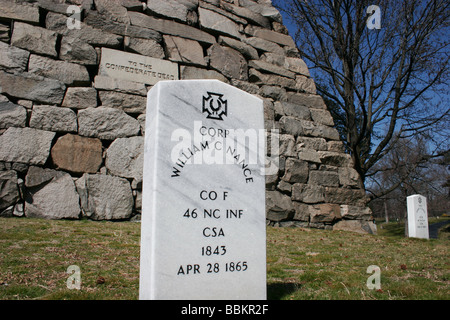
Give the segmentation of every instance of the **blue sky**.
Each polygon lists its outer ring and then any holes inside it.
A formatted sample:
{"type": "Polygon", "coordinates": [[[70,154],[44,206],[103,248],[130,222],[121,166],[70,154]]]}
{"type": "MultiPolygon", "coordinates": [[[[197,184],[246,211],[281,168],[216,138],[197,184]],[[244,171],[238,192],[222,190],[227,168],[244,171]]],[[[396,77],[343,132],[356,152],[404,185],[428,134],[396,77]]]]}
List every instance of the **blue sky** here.
{"type": "MultiPolygon", "coordinates": [[[[297,27],[290,17],[285,13],[281,11],[280,12],[281,14],[283,19],[283,23],[286,27],[288,30],[290,35],[295,39],[295,34],[297,31],[297,27]]],[[[446,94],[444,93],[439,96],[435,96],[432,101],[434,101],[434,102],[430,104],[433,105],[433,103],[437,105],[447,104],[448,103],[450,99],[449,97],[449,93],[446,94]]],[[[445,128],[445,126],[442,130],[441,134],[443,134],[444,138],[440,137],[436,137],[437,140],[442,142],[443,144],[448,145],[448,141],[445,141],[447,136],[449,128],[445,128]],[[444,141],[441,140],[444,139],[444,141]]],[[[310,69],[311,75],[314,79],[314,70],[311,70],[310,69]]],[[[311,67],[308,63],[308,61],[305,61],[309,68],[311,69],[311,67]]]]}
{"type": "Polygon", "coordinates": [[[283,18],[283,23],[286,27],[288,30],[290,35],[294,38],[296,30],[296,26],[292,23],[290,17],[288,17],[285,13],[281,12],[280,12],[283,18]]]}

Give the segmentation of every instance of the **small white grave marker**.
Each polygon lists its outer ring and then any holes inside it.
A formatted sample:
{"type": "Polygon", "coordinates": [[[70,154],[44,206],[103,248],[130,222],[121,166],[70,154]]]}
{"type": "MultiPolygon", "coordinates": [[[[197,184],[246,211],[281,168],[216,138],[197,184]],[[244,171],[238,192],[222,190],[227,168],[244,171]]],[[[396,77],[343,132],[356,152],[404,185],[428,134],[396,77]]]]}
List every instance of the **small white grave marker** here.
{"type": "Polygon", "coordinates": [[[266,299],[265,181],[264,176],[265,138],[262,100],[236,88],[216,80],[159,81],[148,93],[144,160],[143,197],[141,236],[140,299],[266,299]]]}
{"type": "Polygon", "coordinates": [[[420,195],[413,195],[407,197],[407,203],[408,225],[408,233],[409,237],[429,239],[428,219],[427,208],[427,202],[425,197],[420,195]]]}

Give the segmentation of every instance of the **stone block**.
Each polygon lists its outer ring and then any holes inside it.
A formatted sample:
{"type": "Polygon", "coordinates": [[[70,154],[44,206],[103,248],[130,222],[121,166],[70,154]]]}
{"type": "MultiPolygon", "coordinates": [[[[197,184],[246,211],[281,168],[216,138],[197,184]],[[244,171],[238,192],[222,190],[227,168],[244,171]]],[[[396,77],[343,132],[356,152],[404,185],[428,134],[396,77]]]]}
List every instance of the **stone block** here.
{"type": "Polygon", "coordinates": [[[286,91],[285,89],[278,86],[262,85],[259,91],[258,90],[258,94],[266,98],[270,98],[274,100],[283,100],[285,99],[286,91]]]}
{"type": "Polygon", "coordinates": [[[64,107],[75,109],[83,109],[91,107],[97,107],[97,90],[91,87],[68,87],[62,105],[64,107]]]}
{"type": "Polygon", "coordinates": [[[127,178],[132,178],[139,182],[142,181],[144,158],[144,137],[138,136],[139,137],[122,138],[118,138],[111,144],[106,153],[105,165],[109,172],[116,176],[127,178]]]}
{"type": "Polygon", "coordinates": [[[218,42],[219,44],[228,46],[238,51],[245,57],[250,60],[254,60],[259,58],[259,56],[257,50],[251,46],[241,41],[231,38],[223,36],[219,36],[218,42]]]}
{"type": "Polygon", "coordinates": [[[328,126],[334,126],[334,121],[329,111],[328,110],[320,109],[315,109],[311,108],[310,110],[312,119],[315,123],[322,124],[328,126]]]}
{"type": "Polygon", "coordinates": [[[274,31],[284,34],[289,34],[289,32],[286,26],[285,27],[282,23],[275,21],[273,21],[271,26],[274,31]]]}
{"type": "Polygon", "coordinates": [[[75,173],[96,173],[102,164],[103,158],[102,144],[100,140],[96,138],[87,138],[71,134],[67,134],[59,138],[51,150],[51,155],[53,163],[60,169],[75,173]]]}
{"type": "Polygon", "coordinates": [[[0,161],[11,162],[16,162],[34,165],[44,165],[48,158],[52,141],[56,133],[30,128],[21,128],[9,127],[0,137],[0,161]]]}
{"type": "Polygon", "coordinates": [[[241,35],[239,32],[239,25],[230,19],[216,12],[199,7],[199,18],[200,26],[206,30],[209,30],[213,32],[217,32],[234,38],[240,39],[241,35]]]}
{"type": "Polygon", "coordinates": [[[296,84],[295,80],[285,77],[273,74],[268,74],[262,73],[257,70],[253,68],[249,68],[249,80],[254,83],[270,85],[279,86],[281,87],[290,89],[295,88],[296,84]]]}
{"type": "MultiPolygon", "coordinates": [[[[135,38],[146,39],[150,39],[156,41],[160,43],[162,38],[160,33],[154,30],[149,29],[138,26],[127,24],[118,23],[110,19],[105,19],[105,15],[99,14],[97,11],[89,10],[83,21],[86,25],[95,29],[112,34],[130,37],[135,38]]],[[[142,9],[142,2],[138,2],[140,3],[142,9]]],[[[138,10],[132,10],[135,11],[140,11],[138,10]]]]}
{"type": "Polygon", "coordinates": [[[273,42],[283,46],[296,47],[294,42],[291,36],[274,31],[271,30],[266,28],[262,28],[250,25],[248,25],[245,29],[245,33],[246,33],[252,36],[273,42]]]}
{"type": "Polygon", "coordinates": [[[293,220],[309,222],[310,218],[310,205],[309,205],[295,201],[293,201],[294,206],[295,210],[295,216],[294,214],[293,220]]]}
{"type": "Polygon", "coordinates": [[[352,189],[332,187],[325,187],[325,202],[330,203],[335,203],[351,205],[363,207],[365,206],[367,201],[364,189],[352,189]]]}
{"type": "Polygon", "coordinates": [[[250,37],[248,38],[242,38],[242,41],[258,50],[265,52],[271,52],[282,55],[284,54],[284,49],[279,45],[270,41],[269,41],[255,37],[250,37]]]}
{"type": "Polygon", "coordinates": [[[94,46],[119,47],[123,42],[123,36],[103,31],[99,29],[94,28],[81,22],[80,29],[71,29],[67,28],[67,16],[60,14],[49,12],[46,17],[46,28],[57,32],[63,36],[63,40],[66,36],[80,41],[75,42],[72,39],[72,50],[75,50],[74,46],[80,43],[85,42],[89,44],[94,46]]]}
{"type": "Polygon", "coordinates": [[[248,93],[255,95],[260,95],[261,93],[261,91],[258,85],[251,83],[247,81],[239,80],[235,79],[231,79],[230,82],[230,84],[237,88],[238,88],[248,93]]]}
{"type": "Polygon", "coordinates": [[[303,130],[302,123],[296,117],[288,116],[282,116],[279,121],[279,124],[281,133],[284,133],[292,135],[295,137],[297,137],[303,134],[303,130]]]}
{"type": "Polygon", "coordinates": [[[0,69],[15,72],[19,72],[24,71],[27,67],[28,61],[30,54],[28,51],[12,46],[2,42],[0,42],[0,69]]]}
{"type": "Polygon", "coordinates": [[[337,223],[333,225],[333,230],[347,231],[359,233],[364,234],[375,234],[377,233],[377,229],[375,224],[371,221],[355,220],[342,220],[337,222],[337,223]]]}
{"type": "Polygon", "coordinates": [[[317,91],[315,83],[313,79],[302,75],[296,75],[295,81],[296,83],[294,88],[296,91],[314,94],[318,93],[317,92],[317,91]]]}
{"type": "Polygon", "coordinates": [[[305,93],[300,93],[290,92],[287,96],[287,101],[292,103],[301,105],[317,109],[327,109],[326,105],[322,97],[318,95],[311,94],[305,93]]]}
{"type": "Polygon", "coordinates": [[[320,150],[323,151],[327,151],[327,141],[323,138],[317,138],[305,137],[301,136],[303,137],[297,137],[296,144],[297,142],[297,150],[300,151],[303,149],[310,149],[318,151],[320,150]]]}
{"type": "Polygon", "coordinates": [[[126,48],[132,51],[146,56],[163,59],[165,58],[164,48],[155,40],[151,39],[143,39],[139,38],[125,37],[124,42],[126,48]]]}
{"type": "Polygon", "coordinates": [[[53,179],[60,177],[66,173],[56,170],[34,166],[30,166],[27,172],[25,179],[25,186],[28,188],[35,188],[47,183],[53,179]]]}
{"type": "Polygon", "coordinates": [[[0,93],[0,102],[2,103],[6,102],[10,102],[8,98],[4,95],[1,95],[0,93]]]}
{"type": "Polygon", "coordinates": [[[308,179],[308,174],[309,170],[307,162],[292,158],[287,158],[286,160],[285,169],[285,173],[281,180],[283,180],[290,183],[306,183],[308,179]]]}
{"type": "Polygon", "coordinates": [[[310,214],[310,221],[313,223],[330,223],[337,219],[341,218],[340,212],[340,208],[338,204],[318,204],[320,205],[315,205],[311,207],[310,214]]]}
{"type": "Polygon", "coordinates": [[[0,19],[2,20],[6,19],[7,20],[21,21],[28,22],[35,24],[39,24],[39,10],[37,7],[29,5],[16,3],[16,1],[10,0],[2,0],[0,3],[0,19]]]}
{"type": "Polygon", "coordinates": [[[15,204],[20,198],[19,190],[18,185],[18,179],[16,171],[12,170],[8,170],[6,171],[0,171],[0,212],[5,209],[15,204]]]}
{"type": "Polygon", "coordinates": [[[263,99],[264,113],[264,119],[267,120],[274,120],[275,114],[274,109],[274,105],[272,101],[272,99],[263,99]]]}
{"type": "Polygon", "coordinates": [[[195,79],[216,79],[221,81],[227,83],[229,82],[227,78],[220,73],[214,70],[209,70],[201,68],[199,68],[191,66],[181,66],[180,69],[180,79],[182,80],[195,79]]]}
{"type": "Polygon", "coordinates": [[[282,22],[282,17],[278,10],[274,7],[272,6],[271,2],[265,3],[260,1],[248,0],[239,0],[239,2],[240,6],[244,7],[250,10],[267,18],[272,21],[282,22]]]}
{"type": "MultiPolygon", "coordinates": [[[[37,4],[39,7],[48,11],[69,15],[68,11],[70,4],[65,4],[64,1],[58,0],[37,0],[37,4]]],[[[80,6],[81,11],[82,15],[84,13],[84,9],[90,9],[90,6],[89,8],[83,7],[80,6]]],[[[77,5],[77,0],[73,1],[70,2],[77,5]]],[[[88,1],[78,0],[78,2],[86,2],[88,1]]],[[[92,3],[93,0],[88,0],[92,3]]]]}
{"type": "Polygon", "coordinates": [[[138,120],[140,124],[141,130],[142,135],[145,136],[145,127],[146,115],[144,114],[142,114],[138,116],[137,119],[138,120]]]}
{"type": "Polygon", "coordinates": [[[84,65],[96,65],[98,62],[98,56],[96,51],[93,46],[92,46],[85,41],[75,37],[67,36],[63,36],[61,42],[60,53],[59,57],[63,60],[84,65]]]}
{"type": "Polygon", "coordinates": [[[328,141],[327,144],[328,148],[326,149],[329,151],[342,153],[345,152],[345,148],[344,145],[342,141],[328,141]]]}
{"type": "Polygon", "coordinates": [[[130,24],[130,19],[127,13],[127,9],[116,1],[106,0],[94,0],[97,12],[101,15],[106,19],[123,24],[130,24]]]}
{"type": "Polygon", "coordinates": [[[300,183],[295,183],[292,188],[292,199],[298,201],[305,202],[303,203],[313,204],[323,202],[325,199],[325,187],[317,185],[311,185],[300,183]]]}
{"type": "Polygon", "coordinates": [[[345,153],[341,153],[328,151],[318,151],[319,153],[320,159],[322,164],[340,167],[351,167],[353,163],[351,156],[345,153]]]}
{"type": "Polygon", "coordinates": [[[77,191],[80,196],[82,210],[84,215],[94,220],[119,220],[131,217],[134,201],[130,184],[126,179],[107,175],[95,174],[88,174],[86,173],[75,182],[77,191]]]}
{"type": "Polygon", "coordinates": [[[20,201],[14,206],[13,215],[14,216],[19,217],[23,217],[25,215],[24,210],[24,203],[20,201]]]}
{"type": "Polygon", "coordinates": [[[144,113],[146,106],[146,97],[138,95],[128,94],[120,92],[112,91],[99,91],[98,93],[102,105],[115,108],[120,109],[128,113],[144,113]]]}
{"type": "Polygon", "coordinates": [[[265,186],[266,190],[274,190],[276,186],[278,179],[278,174],[274,174],[270,175],[266,174],[265,177],[265,186]]]}
{"type": "Polygon", "coordinates": [[[41,54],[53,57],[57,57],[58,53],[56,51],[57,33],[53,31],[20,22],[14,22],[14,28],[13,33],[11,39],[11,45],[39,54],[41,54]]]}
{"type": "Polygon", "coordinates": [[[2,24],[0,24],[0,41],[8,43],[10,42],[10,26],[2,24]]]}
{"type": "Polygon", "coordinates": [[[32,189],[26,198],[25,207],[25,215],[28,217],[34,217],[52,219],[78,219],[80,214],[79,196],[76,191],[74,183],[71,176],[65,172],[64,174],[51,180],[49,183],[40,188],[35,191],[32,189]]]}
{"type": "Polygon", "coordinates": [[[293,57],[286,57],[285,60],[285,67],[289,70],[296,73],[309,77],[310,75],[309,70],[306,64],[302,59],[293,57]]]}
{"type": "Polygon", "coordinates": [[[248,77],[248,67],[246,59],[237,51],[228,47],[224,47],[217,44],[213,44],[208,50],[208,54],[210,62],[210,67],[220,72],[228,78],[229,78],[247,81],[248,77]]]}
{"type": "Polygon", "coordinates": [[[301,160],[316,163],[321,163],[320,158],[320,157],[317,151],[313,149],[303,148],[302,147],[298,153],[298,158],[301,160]]]}
{"type": "Polygon", "coordinates": [[[74,111],[68,108],[64,108],[60,107],[44,105],[36,105],[33,107],[32,114],[30,120],[30,127],[32,128],[50,131],[59,132],[77,132],[77,117],[74,111]]]}
{"type": "Polygon", "coordinates": [[[67,62],[68,61],[55,60],[45,57],[33,54],[32,54],[29,61],[28,70],[30,73],[49,78],[55,79],[60,81],[68,85],[83,85],[90,84],[90,77],[86,67],[78,64],[67,62]]]}
{"type": "Polygon", "coordinates": [[[296,149],[295,146],[295,138],[291,135],[285,134],[281,134],[279,137],[279,143],[280,141],[279,150],[279,154],[282,155],[289,157],[296,157],[297,155],[296,149]]]}
{"type": "Polygon", "coordinates": [[[273,73],[274,74],[280,75],[285,77],[295,79],[295,74],[283,68],[267,62],[260,60],[250,60],[249,63],[249,67],[252,67],[263,72],[273,73]]]}
{"type": "Polygon", "coordinates": [[[323,125],[314,123],[313,121],[303,120],[299,120],[299,125],[298,123],[299,128],[297,129],[300,133],[302,135],[306,136],[323,138],[331,140],[339,140],[340,138],[337,129],[323,125]]]}
{"type": "Polygon", "coordinates": [[[190,18],[190,14],[196,10],[198,5],[198,1],[180,0],[152,0],[147,2],[147,10],[155,14],[160,15],[177,20],[184,22],[192,21],[190,18]]]}
{"type": "Polygon", "coordinates": [[[285,55],[283,54],[279,54],[271,52],[266,52],[261,55],[261,60],[262,60],[280,67],[284,67],[285,63],[285,55]]]}
{"type": "Polygon", "coordinates": [[[109,77],[107,76],[97,75],[94,80],[94,87],[99,90],[107,90],[136,95],[145,96],[147,95],[147,91],[146,87],[144,83],[136,82],[120,79],[109,77]]]}
{"type": "Polygon", "coordinates": [[[283,193],[291,194],[292,190],[292,185],[290,183],[283,181],[285,180],[280,180],[278,184],[277,185],[277,189],[283,193]]]}
{"type": "Polygon", "coordinates": [[[144,14],[136,12],[127,12],[131,19],[131,24],[155,30],[164,34],[172,35],[190,39],[198,41],[203,43],[207,43],[211,44],[216,43],[215,37],[205,32],[193,27],[173,21],[161,19],[154,18],[144,14]]]}
{"type": "Polygon", "coordinates": [[[181,62],[183,63],[204,66],[208,65],[207,64],[203,54],[203,49],[201,45],[196,41],[168,35],[164,35],[163,37],[166,45],[166,49],[168,53],[168,56],[171,61],[181,62]]]}
{"type": "Polygon", "coordinates": [[[360,178],[358,173],[354,168],[348,167],[341,167],[343,168],[339,168],[339,180],[341,185],[345,187],[355,187],[355,188],[359,187],[360,182],[360,178]]]}
{"type": "Polygon", "coordinates": [[[287,116],[292,116],[298,119],[309,120],[311,119],[311,115],[310,110],[308,107],[301,105],[291,103],[284,101],[278,101],[274,103],[276,104],[280,104],[283,111],[283,114],[287,116]]]}
{"type": "Polygon", "coordinates": [[[44,78],[44,77],[33,75],[28,73],[16,74],[11,74],[1,71],[0,72],[0,87],[2,92],[14,97],[50,104],[61,104],[63,98],[65,93],[65,85],[61,82],[57,80],[44,78]]]}
{"type": "Polygon", "coordinates": [[[308,183],[316,185],[327,186],[335,187],[339,186],[339,177],[338,173],[329,171],[323,171],[311,170],[309,174],[309,178],[308,183]]]}
{"type": "Polygon", "coordinates": [[[79,129],[78,131],[81,136],[94,137],[107,140],[115,140],[116,138],[132,136],[138,135],[140,131],[140,125],[138,121],[124,113],[124,111],[110,107],[100,106],[102,107],[82,109],[78,113],[78,121],[79,129]]]}
{"type": "Polygon", "coordinates": [[[267,28],[271,28],[271,25],[269,19],[244,7],[236,5],[231,4],[224,1],[223,0],[220,4],[222,8],[228,12],[232,13],[247,20],[251,23],[253,23],[261,26],[267,28]]]}
{"type": "MultiPolygon", "coordinates": [[[[228,18],[239,25],[240,25],[244,26],[248,24],[247,20],[240,17],[229,10],[226,10],[224,6],[224,1],[221,1],[221,3],[219,6],[215,6],[202,1],[203,2],[199,2],[199,7],[205,9],[205,10],[209,10],[226,17],[228,18]]],[[[240,27],[240,31],[241,33],[244,29],[240,27]]]]}
{"type": "Polygon", "coordinates": [[[266,219],[273,221],[280,221],[285,220],[292,219],[295,213],[294,205],[290,197],[283,194],[277,191],[266,191],[266,219]]]}
{"type": "Polygon", "coordinates": [[[25,127],[27,118],[27,112],[25,108],[19,105],[8,102],[0,102],[0,129],[6,129],[10,127],[25,127]]]}
{"type": "Polygon", "coordinates": [[[341,205],[340,208],[340,214],[343,219],[356,220],[354,219],[365,220],[372,220],[372,212],[370,208],[368,207],[363,206],[345,205],[341,205]]]}

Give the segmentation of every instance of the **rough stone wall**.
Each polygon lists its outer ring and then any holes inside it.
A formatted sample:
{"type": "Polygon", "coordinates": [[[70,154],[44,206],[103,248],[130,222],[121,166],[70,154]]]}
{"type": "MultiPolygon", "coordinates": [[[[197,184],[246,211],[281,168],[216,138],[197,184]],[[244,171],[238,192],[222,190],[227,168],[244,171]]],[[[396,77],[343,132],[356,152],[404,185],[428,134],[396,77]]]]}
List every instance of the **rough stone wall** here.
{"type": "Polygon", "coordinates": [[[371,212],[366,206],[364,191],[358,188],[358,179],[349,155],[345,154],[332,118],[320,96],[316,95],[315,85],[306,65],[298,56],[294,42],[283,25],[281,15],[272,5],[270,0],[59,0],[0,0],[0,215],[33,217],[78,219],[84,217],[96,220],[135,219],[141,211],[142,159],[146,93],[150,85],[111,78],[98,73],[102,48],[109,48],[172,61],[178,63],[180,79],[219,79],[264,99],[264,113],[267,129],[279,129],[280,157],[278,174],[267,176],[267,220],[271,225],[342,229],[372,233],[371,212]],[[75,4],[82,8],[80,29],[67,28],[68,6],[75,4]]]}

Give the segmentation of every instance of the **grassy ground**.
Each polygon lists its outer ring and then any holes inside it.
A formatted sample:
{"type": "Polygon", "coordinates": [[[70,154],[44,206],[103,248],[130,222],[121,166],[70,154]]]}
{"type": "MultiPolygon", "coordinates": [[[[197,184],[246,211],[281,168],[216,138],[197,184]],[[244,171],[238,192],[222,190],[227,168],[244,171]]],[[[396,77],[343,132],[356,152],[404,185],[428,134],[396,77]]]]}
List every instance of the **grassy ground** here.
{"type": "MultiPolygon", "coordinates": [[[[427,299],[450,300],[450,270],[449,251],[450,239],[448,232],[443,232],[437,240],[408,239],[403,237],[404,224],[390,223],[379,230],[379,235],[362,235],[348,232],[292,228],[267,228],[267,275],[269,299],[427,299]],[[381,270],[381,290],[369,290],[365,284],[370,275],[366,271],[369,265],[378,265],[381,270]]],[[[57,221],[11,218],[0,218],[0,299],[137,299],[139,282],[139,250],[140,224],[127,222],[57,221]],[[67,269],[72,264],[81,268],[81,290],[70,290],[66,288],[67,269]]]]}

